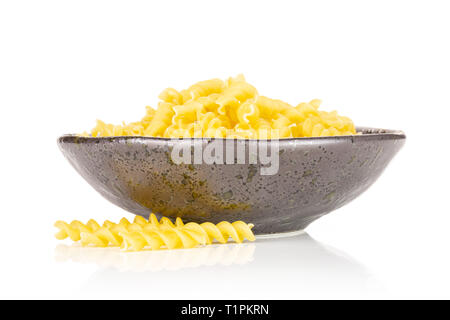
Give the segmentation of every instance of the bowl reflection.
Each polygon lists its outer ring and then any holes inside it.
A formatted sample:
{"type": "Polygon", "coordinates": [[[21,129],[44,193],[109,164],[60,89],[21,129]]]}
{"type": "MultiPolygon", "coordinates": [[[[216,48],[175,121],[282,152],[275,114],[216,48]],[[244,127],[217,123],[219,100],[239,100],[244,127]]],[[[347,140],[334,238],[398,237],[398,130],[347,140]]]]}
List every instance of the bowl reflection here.
{"type": "Polygon", "coordinates": [[[201,248],[159,251],[149,251],[133,253],[125,252],[112,248],[100,249],[61,245],[56,248],[56,259],[60,261],[69,261],[94,264],[100,267],[83,285],[82,291],[87,294],[106,293],[115,298],[135,294],[137,298],[144,296],[149,299],[173,299],[200,298],[223,299],[231,296],[235,299],[271,299],[314,296],[318,292],[326,293],[327,297],[343,297],[356,293],[360,295],[365,293],[369,295],[379,292],[380,286],[363,266],[345,253],[320,243],[305,233],[290,238],[268,239],[259,239],[254,243],[215,245],[201,248]]]}

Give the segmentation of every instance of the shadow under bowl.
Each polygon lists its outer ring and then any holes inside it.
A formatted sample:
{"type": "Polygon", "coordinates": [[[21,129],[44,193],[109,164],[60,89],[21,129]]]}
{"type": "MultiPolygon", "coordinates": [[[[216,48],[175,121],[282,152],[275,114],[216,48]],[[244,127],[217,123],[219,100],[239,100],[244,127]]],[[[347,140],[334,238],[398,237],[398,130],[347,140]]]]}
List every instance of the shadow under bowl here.
{"type": "MultiPolygon", "coordinates": [[[[152,212],[172,218],[181,217],[186,221],[201,223],[207,221],[213,222],[242,220],[255,225],[253,231],[258,235],[291,232],[301,230],[320,217],[340,207],[354,199],[372,185],[405,142],[405,135],[401,131],[367,128],[357,128],[359,135],[327,137],[297,138],[274,140],[233,140],[204,138],[190,139],[177,139],[142,137],[83,137],[75,135],[65,135],[58,138],[58,145],[64,155],[76,170],[94,189],[111,202],[132,213],[146,217],[152,212]],[[204,152],[213,142],[223,146],[223,159],[230,159],[232,164],[185,163],[177,164],[173,156],[174,149],[181,143],[194,155],[194,145],[203,147],[204,152]],[[267,148],[272,162],[263,161],[256,155],[267,148]],[[245,164],[240,164],[236,155],[240,149],[246,152],[245,164]],[[278,160],[278,171],[271,175],[276,168],[278,160]]],[[[219,154],[217,147],[211,155],[219,154]]]]}

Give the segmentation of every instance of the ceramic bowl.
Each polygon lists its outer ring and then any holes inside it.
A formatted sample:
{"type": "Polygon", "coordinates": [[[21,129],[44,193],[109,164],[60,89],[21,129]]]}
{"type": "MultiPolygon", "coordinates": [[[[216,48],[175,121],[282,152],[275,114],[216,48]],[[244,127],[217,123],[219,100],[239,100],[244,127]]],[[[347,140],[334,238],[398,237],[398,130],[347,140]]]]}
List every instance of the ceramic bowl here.
{"type": "MultiPolygon", "coordinates": [[[[57,141],[63,154],[82,177],[105,198],[129,212],[146,217],[152,212],[172,218],[179,216],[186,221],[202,222],[209,221],[213,222],[242,220],[255,225],[253,230],[257,235],[295,232],[303,229],[316,219],[348,203],[369,188],[380,175],[405,142],[405,135],[402,131],[368,128],[356,128],[360,134],[348,136],[301,138],[284,139],[276,141],[252,140],[231,140],[235,149],[247,150],[264,144],[277,155],[278,169],[275,174],[262,173],[268,165],[250,160],[253,153],[248,153],[243,164],[233,160],[231,164],[181,163],[173,160],[174,145],[181,142],[172,139],[144,137],[82,137],[75,135],[63,135],[57,141]],[[270,149],[277,142],[278,149],[270,149]]],[[[214,142],[231,143],[223,139],[182,139],[182,143],[205,147],[214,142]]]]}

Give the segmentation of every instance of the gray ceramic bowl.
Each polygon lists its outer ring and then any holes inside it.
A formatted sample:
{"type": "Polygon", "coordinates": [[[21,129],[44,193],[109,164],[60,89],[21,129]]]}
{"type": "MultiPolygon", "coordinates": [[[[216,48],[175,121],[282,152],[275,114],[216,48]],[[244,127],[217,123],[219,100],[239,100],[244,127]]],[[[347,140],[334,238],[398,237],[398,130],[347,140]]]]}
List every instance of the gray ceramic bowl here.
{"type": "MultiPolygon", "coordinates": [[[[405,142],[405,134],[399,131],[365,128],[358,128],[359,135],[331,137],[299,138],[279,140],[279,171],[273,175],[261,175],[262,164],[175,164],[172,158],[173,140],[162,138],[138,137],[81,137],[74,135],[66,135],[58,138],[58,144],[64,155],[83,178],[106,199],[132,213],[146,217],[152,212],[172,218],[179,216],[187,221],[202,222],[209,221],[213,222],[242,220],[255,225],[254,234],[269,234],[290,232],[302,230],[313,221],[351,201],[367,189],[380,175],[405,142]]],[[[234,140],[235,146],[247,147],[251,144],[261,144],[259,140],[234,140]]],[[[197,142],[205,146],[214,141],[223,139],[184,139],[185,142],[197,142]]]]}

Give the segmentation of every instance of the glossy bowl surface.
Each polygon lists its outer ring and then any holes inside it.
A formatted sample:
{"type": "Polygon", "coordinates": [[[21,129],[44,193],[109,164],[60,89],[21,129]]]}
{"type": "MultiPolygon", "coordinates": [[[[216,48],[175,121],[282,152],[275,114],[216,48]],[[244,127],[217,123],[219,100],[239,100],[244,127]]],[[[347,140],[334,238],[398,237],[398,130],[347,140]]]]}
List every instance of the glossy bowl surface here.
{"type": "MultiPolygon", "coordinates": [[[[275,175],[262,175],[260,170],[268,165],[251,163],[247,157],[246,164],[175,164],[171,156],[174,145],[174,139],[143,137],[82,137],[74,135],[66,135],[58,138],[58,144],[63,154],[82,177],[105,198],[129,212],[146,217],[152,212],[172,218],[179,216],[186,221],[202,222],[209,221],[213,222],[242,220],[255,225],[254,234],[272,234],[302,230],[313,221],[353,200],[373,184],[405,142],[405,135],[401,131],[367,128],[358,128],[359,135],[331,137],[298,138],[278,140],[279,170],[275,175]]],[[[262,140],[234,140],[235,148],[242,147],[249,151],[252,144],[260,145],[262,140]]],[[[226,141],[224,139],[183,139],[190,143],[195,141],[205,147],[214,140],[226,141]]]]}

